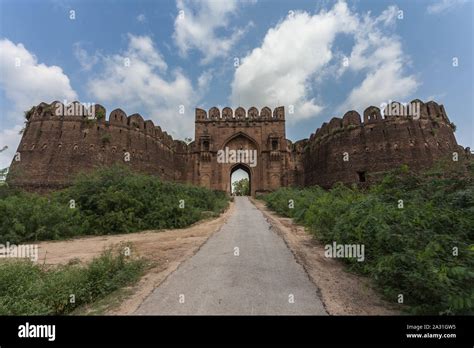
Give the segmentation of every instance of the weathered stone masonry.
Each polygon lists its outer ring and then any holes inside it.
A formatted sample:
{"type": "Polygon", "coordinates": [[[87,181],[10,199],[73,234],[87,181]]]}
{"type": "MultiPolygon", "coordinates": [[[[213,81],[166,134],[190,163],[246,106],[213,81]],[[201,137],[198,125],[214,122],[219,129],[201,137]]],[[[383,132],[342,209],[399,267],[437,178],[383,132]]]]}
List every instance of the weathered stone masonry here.
{"type": "Polygon", "coordinates": [[[13,160],[7,180],[10,184],[34,190],[48,190],[68,186],[78,172],[121,162],[135,170],[156,175],[163,179],[181,182],[187,182],[219,190],[230,191],[230,177],[233,171],[240,167],[249,173],[252,193],[270,191],[283,186],[302,186],[317,185],[328,187],[337,182],[349,183],[370,182],[374,173],[381,172],[406,164],[412,169],[421,169],[430,165],[436,160],[455,151],[462,155],[465,150],[457,144],[452,127],[443,106],[431,101],[426,104],[416,100],[411,103],[420,103],[420,118],[395,115],[382,117],[380,109],[372,106],[363,112],[363,123],[357,111],[349,111],[342,118],[332,118],[308,138],[294,143],[286,139],[284,107],[278,107],[272,111],[266,107],[259,110],[251,108],[247,111],[239,107],[234,112],[231,108],[203,110],[196,108],[195,131],[195,140],[189,144],[173,138],[151,121],[145,121],[138,113],[128,116],[120,109],[113,110],[106,121],[103,106],[95,105],[96,120],[76,115],[59,115],[55,112],[59,102],[41,103],[29,112],[26,126],[17,152],[20,160],[13,160]],[[253,167],[243,163],[217,163],[217,152],[227,147],[233,149],[257,150],[257,164],[253,167]],[[130,161],[123,161],[127,153],[130,161]]]}

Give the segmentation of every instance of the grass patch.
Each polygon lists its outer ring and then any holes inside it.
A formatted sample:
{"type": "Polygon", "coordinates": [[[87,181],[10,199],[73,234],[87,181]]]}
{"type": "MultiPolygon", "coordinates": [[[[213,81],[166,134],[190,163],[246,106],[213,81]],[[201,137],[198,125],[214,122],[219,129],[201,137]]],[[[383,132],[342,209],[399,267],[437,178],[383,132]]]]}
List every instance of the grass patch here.
{"type": "Polygon", "coordinates": [[[0,263],[0,315],[58,315],[67,314],[82,306],[90,304],[123,287],[134,283],[139,279],[146,267],[144,259],[134,259],[125,256],[121,247],[115,250],[109,249],[86,265],[73,262],[69,264],[52,267],[36,264],[30,261],[6,260],[0,263]],[[74,302],[70,301],[74,295],[74,302]]]}

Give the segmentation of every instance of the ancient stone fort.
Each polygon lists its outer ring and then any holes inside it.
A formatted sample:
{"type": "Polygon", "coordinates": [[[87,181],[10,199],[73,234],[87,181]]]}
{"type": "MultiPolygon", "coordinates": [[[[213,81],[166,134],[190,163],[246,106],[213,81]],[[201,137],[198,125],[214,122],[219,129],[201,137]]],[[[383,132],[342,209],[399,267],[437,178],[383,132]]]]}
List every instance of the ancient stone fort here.
{"type": "MultiPolygon", "coordinates": [[[[432,101],[425,103],[415,99],[407,106],[419,103],[418,117],[402,115],[405,106],[395,102],[386,107],[399,110],[399,114],[384,112],[372,105],[363,112],[363,118],[355,111],[349,111],[341,118],[334,117],[314,132],[309,138],[293,142],[285,138],[285,107],[257,109],[253,107],[247,110],[239,107],[235,111],[227,107],[220,110],[214,107],[209,110],[195,109],[195,140],[188,144],[183,141],[174,139],[150,120],[146,121],[138,113],[128,116],[120,109],[112,110],[107,121],[105,108],[96,104],[93,118],[87,117],[81,112],[74,114],[57,111],[66,110],[60,102],[41,103],[26,113],[26,127],[7,179],[10,184],[33,190],[49,190],[68,186],[77,173],[120,162],[137,171],[153,174],[165,180],[190,183],[218,190],[230,191],[232,173],[239,168],[245,170],[249,175],[252,195],[286,186],[303,186],[318,185],[327,188],[338,182],[368,184],[376,179],[378,174],[404,164],[415,170],[430,166],[436,160],[457,151],[461,154],[466,151],[456,143],[453,124],[449,120],[443,106],[432,101]],[[217,159],[219,150],[227,149],[236,150],[256,150],[257,162],[252,166],[247,163],[220,163],[217,159]]],[[[82,110],[82,104],[75,102],[76,110],[82,110]]]]}

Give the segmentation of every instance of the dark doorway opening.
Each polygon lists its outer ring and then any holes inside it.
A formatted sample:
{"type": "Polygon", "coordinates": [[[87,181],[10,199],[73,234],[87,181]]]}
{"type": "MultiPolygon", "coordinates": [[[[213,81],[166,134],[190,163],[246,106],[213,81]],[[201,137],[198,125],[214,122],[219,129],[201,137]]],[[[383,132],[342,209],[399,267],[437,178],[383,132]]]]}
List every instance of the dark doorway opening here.
{"type": "Polygon", "coordinates": [[[362,182],[366,182],[366,172],[364,171],[358,171],[357,174],[358,174],[358,178],[359,182],[364,183],[362,182]]]}

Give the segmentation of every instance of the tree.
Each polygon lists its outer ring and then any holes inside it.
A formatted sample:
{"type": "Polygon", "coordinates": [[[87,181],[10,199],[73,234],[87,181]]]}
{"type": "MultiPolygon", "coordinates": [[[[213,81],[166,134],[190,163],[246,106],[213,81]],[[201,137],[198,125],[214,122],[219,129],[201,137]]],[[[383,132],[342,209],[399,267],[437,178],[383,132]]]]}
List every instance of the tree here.
{"type": "Polygon", "coordinates": [[[245,178],[240,180],[239,180],[232,183],[233,187],[233,193],[238,196],[246,196],[250,194],[250,190],[249,179],[245,178]]]}

